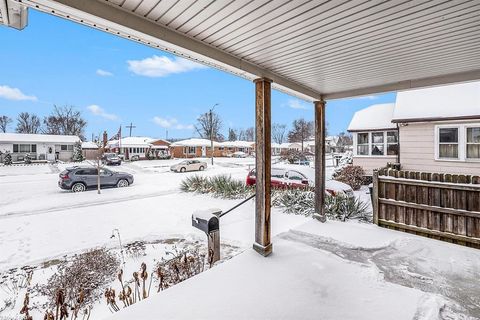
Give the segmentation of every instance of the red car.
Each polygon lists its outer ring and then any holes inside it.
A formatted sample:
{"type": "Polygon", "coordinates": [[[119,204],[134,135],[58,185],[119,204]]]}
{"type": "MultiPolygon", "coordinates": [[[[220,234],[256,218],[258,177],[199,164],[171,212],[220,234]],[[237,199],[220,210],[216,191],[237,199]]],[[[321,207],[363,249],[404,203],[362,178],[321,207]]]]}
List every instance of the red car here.
{"type": "MultiPolygon", "coordinates": [[[[271,169],[271,186],[275,188],[298,188],[313,187],[315,186],[314,179],[314,169],[309,167],[292,165],[284,168],[275,167],[271,169]]],[[[348,185],[344,183],[332,180],[326,180],[326,193],[330,195],[343,194],[348,197],[354,197],[353,189],[348,185]]],[[[254,186],[256,182],[255,168],[248,173],[246,180],[246,186],[254,186]]]]}

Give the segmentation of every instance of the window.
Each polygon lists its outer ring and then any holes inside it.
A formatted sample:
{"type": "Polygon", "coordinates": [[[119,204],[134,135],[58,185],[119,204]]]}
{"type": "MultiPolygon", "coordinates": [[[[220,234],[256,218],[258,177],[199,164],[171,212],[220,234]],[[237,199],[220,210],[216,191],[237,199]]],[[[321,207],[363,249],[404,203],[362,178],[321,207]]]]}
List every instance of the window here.
{"type": "Polygon", "coordinates": [[[184,147],[184,154],[195,154],[196,152],[196,148],[194,147],[184,147]]]}
{"type": "Polygon", "coordinates": [[[301,181],[306,180],[304,176],[301,174],[295,171],[289,171],[287,176],[290,180],[301,181]]]}
{"type": "Polygon", "coordinates": [[[391,131],[387,132],[387,155],[398,155],[398,132],[396,131],[391,131]]]}
{"type": "Polygon", "coordinates": [[[36,144],[14,144],[13,147],[13,152],[29,153],[32,152],[36,153],[36,144]]]}
{"type": "Polygon", "coordinates": [[[371,154],[374,155],[384,155],[384,132],[372,132],[372,149],[371,154]]]}
{"type": "Polygon", "coordinates": [[[480,159],[480,127],[470,127],[472,128],[467,128],[466,135],[467,133],[466,146],[466,157],[469,159],[480,159]]]}
{"type": "Polygon", "coordinates": [[[357,136],[357,154],[360,155],[369,155],[369,133],[358,133],[357,136]]]}
{"type": "Polygon", "coordinates": [[[458,128],[439,128],[439,142],[438,157],[446,159],[459,159],[459,141],[458,128]]]}
{"type": "Polygon", "coordinates": [[[61,145],[61,151],[73,151],[73,145],[61,145]]]}
{"type": "Polygon", "coordinates": [[[85,169],[76,170],[75,175],[97,175],[97,169],[89,168],[85,168],[85,169]]]}

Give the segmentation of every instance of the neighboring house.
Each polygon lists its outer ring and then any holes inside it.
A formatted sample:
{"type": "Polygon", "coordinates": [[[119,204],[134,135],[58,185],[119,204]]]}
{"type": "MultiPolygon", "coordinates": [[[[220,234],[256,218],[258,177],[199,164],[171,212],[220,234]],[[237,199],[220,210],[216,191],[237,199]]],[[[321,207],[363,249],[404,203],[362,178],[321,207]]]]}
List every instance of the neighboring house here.
{"type": "Polygon", "coordinates": [[[395,105],[373,106],[355,113],[348,130],[354,134],[354,158],[353,163],[364,167],[367,174],[371,174],[373,169],[382,167],[388,162],[399,162],[402,169],[414,171],[459,174],[480,174],[480,82],[475,82],[398,92],[395,105]]]}
{"type": "Polygon", "coordinates": [[[237,152],[243,152],[249,155],[253,152],[253,147],[254,143],[253,142],[245,141],[226,141],[218,144],[219,150],[220,151],[221,151],[222,156],[230,156],[234,153],[237,152]]]}
{"type": "Polygon", "coordinates": [[[160,139],[153,139],[150,141],[151,147],[151,153],[152,153],[154,157],[165,156],[169,156],[170,154],[170,142],[166,140],[160,139]]]}
{"type": "Polygon", "coordinates": [[[95,160],[99,157],[101,157],[101,150],[99,146],[94,142],[90,141],[84,141],[86,142],[82,142],[82,149],[83,157],[86,159],[91,160],[95,160]]]}
{"type": "MultiPolygon", "coordinates": [[[[295,142],[291,143],[292,142],[288,142],[280,144],[280,154],[284,155],[293,150],[297,151],[301,151],[302,147],[302,144],[300,143],[295,142]]],[[[304,149],[306,147],[305,143],[304,145],[304,149]]]]}
{"type": "MultiPolygon", "coordinates": [[[[276,156],[280,155],[281,153],[281,144],[276,143],[272,142],[271,145],[271,155],[276,156]]],[[[253,142],[252,148],[254,148],[255,144],[253,142]]]]}
{"type": "MultiPolygon", "coordinates": [[[[339,140],[339,136],[327,136],[325,139],[325,152],[328,153],[343,152],[344,148],[338,145],[339,140]]],[[[316,140],[313,139],[306,141],[304,143],[304,150],[311,153],[315,154],[315,141],[316,140]]]]}
{"type": "MultiPolygon", "coordinates": [[[[23,161],[26,154],[29,154],[32,159],[37,160],[56,161],[54,160],[71,161],[73,156],[73,145],[81,139],[77,136],[67,135],[30,134],[12,133],[0,133],[0,152],[4,153],[8,150],[12,155],[12,161],[23,161]]],[[[1,160],[3,161],[3,156],[1,160]]]]}
{"type": "MultiPolygon", "coordinates": [[[[175,142],[170,145],[170,152],[174,158],[183,158],[206,157],[211,157],[211,140],[205,139],[196,138],[192,138],[175,142]]],[[[220,146],[218,142],[214,141],[214,149],[213,156],[218,157],[222,156],[222,151],[220,151],[220,146]]]]}
{"type": "Polygon", "coordinates": [[[149,137],[127,137],[117,140],[112,140],[107,142],[107,150],[118,154],[122,154],[126,159],[130,159],[132,156],[136,156],[140,159],[146,159],[146,152],[151,149],[152,145],[151,142],[153,139],[149,137]]]}
{"type": "Polygon", "coordinates": [[[379,104],[371,106],[356,112],[353,117],[347,130],[353,134],[353,164],[364,168],[366,175],[372,175],[374,169],[384,167],[389,163],[398,163],[398,132],[397,125],[392,122],[394,108],[396,104],[379,104]]]}

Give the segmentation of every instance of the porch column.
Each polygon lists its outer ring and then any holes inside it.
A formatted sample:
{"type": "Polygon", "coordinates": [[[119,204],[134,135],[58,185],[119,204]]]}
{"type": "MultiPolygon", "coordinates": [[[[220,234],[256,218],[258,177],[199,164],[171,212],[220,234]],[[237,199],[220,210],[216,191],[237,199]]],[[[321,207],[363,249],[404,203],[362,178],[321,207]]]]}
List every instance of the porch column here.
{"type": "Polygon", "coordinates": [[[322,98],[322,100],[314,102],[315,116],[314,114],[315,120],[315,211],[314,218],[322,222],[326,222],[325,210],[324,212],[325,194],[325,107],[326,103],[322,98]]]}
{"type": "Polygon", "coordinates": [[[268,256],[272,252],[271,235],[271,195],[270,191],[271,187],[271,80],[264,78],[254,80],[255,85],[256,123],[256,140],[255,144],[256,158],[256,195],[255,199],[256,203],[255,214],[255,242],[253,247],[256,251],[264,256],[268,256]]]}

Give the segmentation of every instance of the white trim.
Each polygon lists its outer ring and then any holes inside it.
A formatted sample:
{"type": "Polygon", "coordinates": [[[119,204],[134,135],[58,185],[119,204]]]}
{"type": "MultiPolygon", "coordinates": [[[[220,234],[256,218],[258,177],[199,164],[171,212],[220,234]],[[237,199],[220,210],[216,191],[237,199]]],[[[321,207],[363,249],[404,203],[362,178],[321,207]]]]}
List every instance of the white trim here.
{"type": "Polygon", "coordinates": [[[466,163],[471,162],[475,163],[480,162],[480,159],[470,158],[470,159],[466,157],[466,148],[467,144],[466,139],[466,134],[467,128],[476,128],[480,127],[480,123],[461,123],[455,124],[435,125],[434,130],[434,160],[441,162],[459,162],[466,163]],[[442,128],[454,128],[458,129],[458,158],[439,158],[439,130],[442,128]]]}

